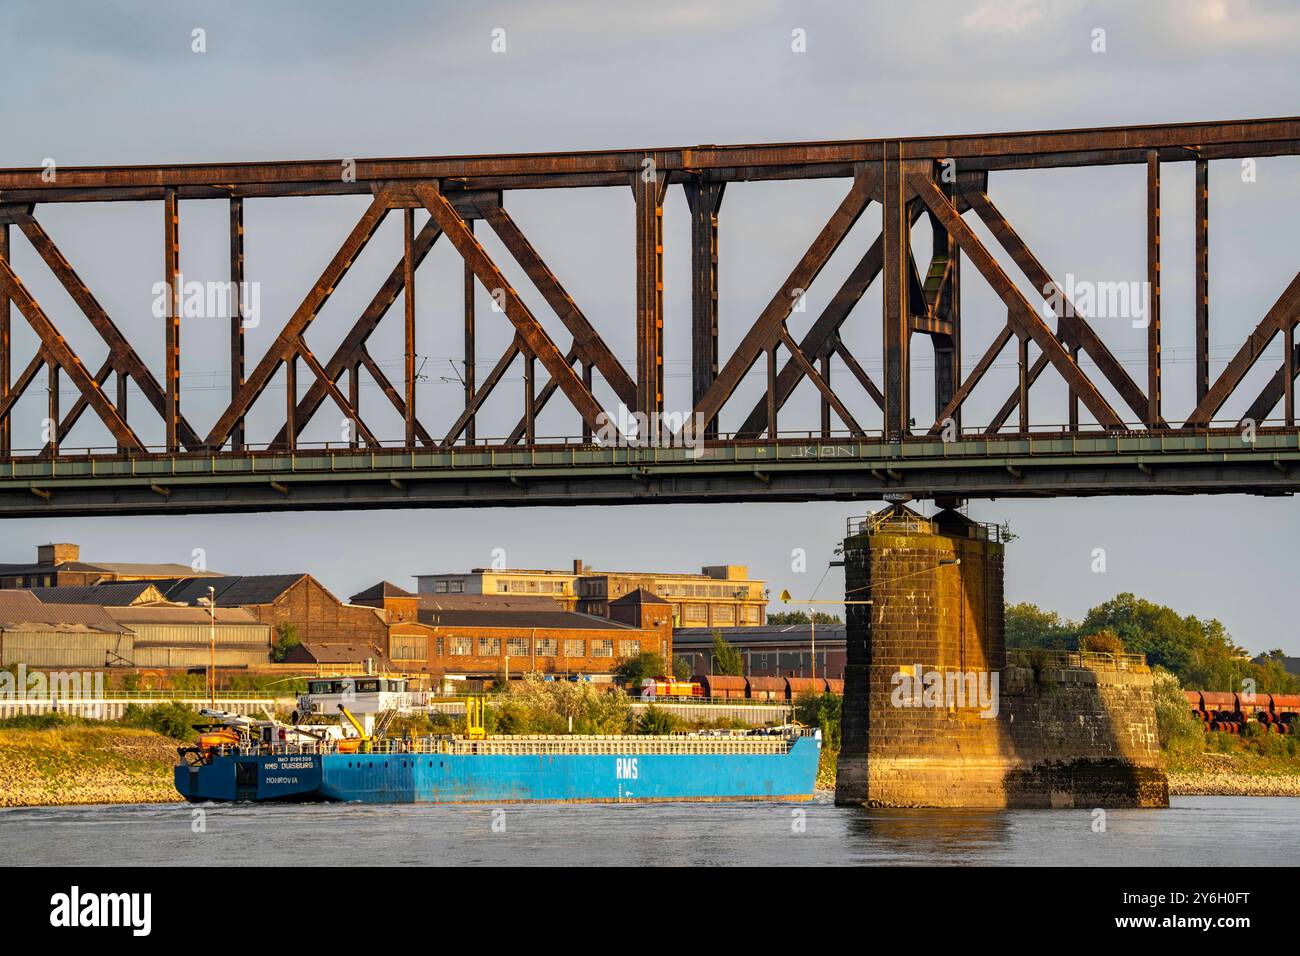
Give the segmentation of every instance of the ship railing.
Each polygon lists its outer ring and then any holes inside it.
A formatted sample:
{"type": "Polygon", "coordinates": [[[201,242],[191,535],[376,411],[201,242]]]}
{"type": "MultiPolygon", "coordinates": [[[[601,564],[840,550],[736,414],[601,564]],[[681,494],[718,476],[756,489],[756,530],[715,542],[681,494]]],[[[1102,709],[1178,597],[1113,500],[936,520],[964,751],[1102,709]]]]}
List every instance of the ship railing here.
{"type": "MultiPolygon", "coordinates": [[[[551,754],[584,754],[779,753],[788,751],[797,737],[815,735],[816,728],[781,728],[771,733],[715,733],[656,735],[507,735],[476,739],[440,736],[373,740],[365,753],[387,755],[415,754],[498,755],[544,753],[551,754]]],[[[340,751],[336,742],[258,744],[218,747],[215,752],[224,756],[323,755],[362,751],[340,751]]]]}

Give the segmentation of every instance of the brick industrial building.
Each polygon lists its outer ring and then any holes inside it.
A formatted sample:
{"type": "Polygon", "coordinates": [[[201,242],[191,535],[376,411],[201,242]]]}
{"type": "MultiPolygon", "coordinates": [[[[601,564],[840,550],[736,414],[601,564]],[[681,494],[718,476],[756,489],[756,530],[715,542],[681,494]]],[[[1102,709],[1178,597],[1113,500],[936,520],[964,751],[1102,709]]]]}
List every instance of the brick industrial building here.
{"type": "Polygon", "coordinates": [[[507,671],[514,677],[529,671],[561,675],[583,674],[597,678],[609,678],[621,660],[651,651],[668,659],[672,653],[671,604],[645,590],[636,590],[610,603],[608,618],[572,611],[541,595],[501,596],[473,594],[414,595],[386,582],[353,596],[352,601],[382,609],[390,628],[389,655],[396,669],[425,672],[449,678],[490,678],[507,671]]]}
{"type": "Polygon", "coordinates": [[[467,573],[453,573],[416,575],[420,595],[450,595],[461,594],[550,597],[566,609],[609,619],[612,602],[641,588],[670,603],[677,626],[729,627],[764,624],[767,598],[763,580],[749,580],[747,567],[736,565],[705,566],[699,574],[597,571],[575,559],[570,570],[506,569],[476,568],[467,573]]]}
{"type": "Polygon", "coordinates": [[[196,571],[191,565],[168,563],[83,562],[80,558],[79,545],[66,543],[52,543],[38,546],[36,563],[18,564],[0,564],[0,589],[19,589],[45,587],[91,586],[109,582],[114,582],[218,576],[210,572],[196,571]]]}
{"type": "MultiPolygon", "coordinates": [[[[812,629],[806,624],[735,628],[722,631],[712,628],[676,628],[673,635],[675,654],[688,660],[694,674],[713,674],[713,648],[715,632],[721,634],[728,643],[741,652],[745,676],[784,677],[812,677],[812,629]]],[[[846,657],[845,624],[818,624],[815,631],[816,659],[816,677],[843,679],[846,657]]]]}

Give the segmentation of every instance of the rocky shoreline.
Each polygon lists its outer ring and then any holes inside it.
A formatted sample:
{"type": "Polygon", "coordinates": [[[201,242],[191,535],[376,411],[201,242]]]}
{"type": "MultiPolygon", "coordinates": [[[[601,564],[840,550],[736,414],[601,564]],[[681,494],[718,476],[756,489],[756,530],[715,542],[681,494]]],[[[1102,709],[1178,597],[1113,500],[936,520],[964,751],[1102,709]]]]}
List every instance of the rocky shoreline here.
{"type": "Polygon", "coordinates": [[[1183,796],[1281,796],[1300,797],[1300,775],[1206,772],[1169,772],[1169,794],[1183,796]]]}
{"type": "Polygon", "coordinates": [[[0,730],[0,807],[65,806],[69,805],[177,802],[181,799],[174,789],[171,769],[175,762],[177,742],[151,731],[117,727],[75,727],[44,730],[0,730]]]}

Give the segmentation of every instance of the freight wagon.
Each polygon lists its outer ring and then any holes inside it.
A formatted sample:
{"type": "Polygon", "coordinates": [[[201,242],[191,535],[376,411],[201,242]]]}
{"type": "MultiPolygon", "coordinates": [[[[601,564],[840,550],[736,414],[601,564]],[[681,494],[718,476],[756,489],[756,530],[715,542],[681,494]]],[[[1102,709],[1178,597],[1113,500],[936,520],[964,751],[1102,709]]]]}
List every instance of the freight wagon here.
{"type": "Polygon", "coordinates": [[[1249,694],[1242,692],[1221,692],[1186,690],[1184,694],[1194,716],[1201,721],[1205,730],[1233,733],[1242,733],[1249,722],[1256,722],[1272,733],[1296,733],[1300,728],[1300,694],[1249,694]]]}

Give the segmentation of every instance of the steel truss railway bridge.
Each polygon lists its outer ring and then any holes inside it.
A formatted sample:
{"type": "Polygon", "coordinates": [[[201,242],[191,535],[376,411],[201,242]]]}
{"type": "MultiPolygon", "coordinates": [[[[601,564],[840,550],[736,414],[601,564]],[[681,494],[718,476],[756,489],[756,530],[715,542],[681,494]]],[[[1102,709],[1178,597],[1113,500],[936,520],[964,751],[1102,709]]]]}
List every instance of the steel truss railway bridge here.
{"type": "Polygon", "coordinates": [[[1300,274],[1292,279],[1219,374],[1210,377],[1209,163],[1300,154],[1300,118],[1117,128],[807,143],[460,157],[88,168],[0,170],[0,514],[8,516],[180,513],[384,507],[843,499],[906,495],[935,498],[1233,492],[1288,494],[1300,487],[1300,436],[1294,419],[1300,274]],[[1148,311],[1144,381],[1134,379],[995,204],[989,172],[1120,164],[1145,166],[1148,311]],[[628,189],[635,211],[635,368],[627,369],[505,208],[512,190],[628,189]],[[828,179],[844,181],[844,198],[727,356],[718,354],[718,218],[728,182],[828,179]],[[162,211],[167,313],[155,332],[165,344],[165,367],[153,371],[45,230],[38,213],[50,203],[158,202],[162,211]],[[244,278],[244,203],[247,198],[368,195],[371,202],[261,357],[249,367],[238,293],[244,278]],[[183,203],[215,200],[228,204],[231,289],[229,401],[205,434],[188,418],[182,404],[180,212],[183,203]],[[616,409],[602,407],[592,388],[597,375],[620,404],[654,421],[664,410],[663,208],[670,187],[684,189],[691,217],[691,372],[694,432],[660,435],[653,447],[619,447],[594,440],[616,409]],[[440,238],[465,262],[464,397],[446,434],[431,434],[421,422],[416,397],[415,270],[440,238]],[[1182,422],[1165,418],[1162,392],[1160,175],[1168,162],[1195,167],[1195,310],[1177,320],[1195,323],[1195,396],[1179,396],[1193,409],[1182,422]],[[401,258],[342,340],[327,356],[307,346],[312,322],[390,212],[398,211],[405,227],[401,258]],[[37,301],[12,266],[11,244],[21,232],[108,349],[101,365],[87,364],[62,334],[70,320],[37,301]],[[872,202],[882,206],[882,230],[805,333],[797,338],[786,325],[792,310],[872,202]],[[878,277],[882,296],[883,375],[875,382],[840,334],[850,313],[878,277]],[[1018,384],[989,422],[962,420],[969,396],[1008,346],[1018,355],[1018,384]],[[484,440],[475,431],[484,402],[519,364],[525,381],[517,426],[502,440],[484,440]],[[475,284],[491,292],[502,311],[476,317],[513,326],[513,341],[484,376],[475,368],[475,284]],[[478,239],[491,229],[572,339],[555,341],[478,239]],[[14,448],[12,420],[16,402],[43,380],[49,397],[47,442],[39,449],[14,448]],[[404,302],[405,374],[392,383],[367,344],[400,295],[404,302]],[[935,421],[917,423],[909,405],[913,335],[932,339],[935,421]],[[1031,388],[1050,367],[1068,387],[1068,424],[1046,431],[1031,418],[1031,388]],[[351,441],[321,449],[299,440],[308,421],[330,403],[355,425],[351,441]],[[721,432],[718,417],[755,365],[766,369],[766,389],[736,431],[721,432]],[[963,323],[962,272],[988,284],[1006,309],[997,322],[963,323]],[[376,435],[359,400],[366,375],[405,423],[402,437],[376,435]],[[277,375],[287,384],[278,433],[253,436],[245,421],[277,375]],[[820,428],[781,429],[781,410],[804,379],[820,398],[820,428]],[[581,433],[561,441],[538,436],[536,418],[551,401],[566,402],[581,421],[581,433]],[[128,383],[163,423],[164,446],[147,447],[127,414],[128,383]],[[1257,394],[1237,395],[1263,351],[1281,335],[1283,361],[1257,394]],[[64,439],[84,415],[101,420],[115,446],[82,450],[64,439]],[[26,364],[12,354],[11,325],[25,319],[40,344],[26,364]],[[849,389],[868,395],[880,414],[864,426],[843,399],[849,389]],[[910,232],[924,216],[934,237],[930,260],[917,262],[910,232]],[[1013,279],[971,226],[981,221],[1023,278],[1013,279]],[[1240,420],[1217,417],[1233,398],[1249,409],[1240,420]],[[79,396],[70,408],[58,407],[64,377],[79,396]],[[962,368],[962,344],[985,351],[973,367],[962,368]],[[1102,379],[1123,404],[1115,408],[1099,388],[1102,379]],[[849,371],[831,382],[832,358],[849,371]]]}

